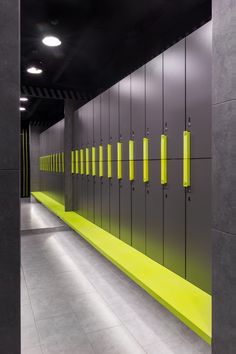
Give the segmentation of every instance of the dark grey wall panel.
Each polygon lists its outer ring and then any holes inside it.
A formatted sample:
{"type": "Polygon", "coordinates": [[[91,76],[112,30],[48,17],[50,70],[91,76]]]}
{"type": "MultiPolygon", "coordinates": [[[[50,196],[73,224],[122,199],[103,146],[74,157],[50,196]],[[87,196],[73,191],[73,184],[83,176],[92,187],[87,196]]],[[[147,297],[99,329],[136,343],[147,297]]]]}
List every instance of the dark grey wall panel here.
{"type": "Polygon", "coordinates": [[[191,131],[192,135],[191,144],[191,156],[194,158],[204,158],[211,156],[211,105],[212,101],[211,76],[212,50],[211,46],[212,36],[211,23],[208,23],[189,35],[186,39],[186,111],[187,129],[191,131]]]}
{"type": "Polygon", "coordinates": [[[191,161],[191,192],[186,194],[186,279],[211,294],[211,159],[196,159],[191,161]]]}
{"type": "Polygon", "coordinates": [[[119,101],[120,123],[120,140],[123,144],[123,160],[128,160],[129,158],[128,142],[131,136],[131,85],[130,76],[127,76],[127,77],[120,81],[119,84],[119,101]]]}
{"type": "Polygon", "coordinates": [[[145,129],[146,125],[145,118],[145,65],[131,74],[131,133],[132,139],[135,142],[134,147],[134,160],[141,160],[143,157],[143,149],[142,142],[145,135],[145,129]]]}
{"type": "Polygon", "coordinates": [[[185,191],[182,185],[182,172],[183,166],[181,160],[170,160],[168,163],[168,186],[164,191],[164,265],[176,273],[185,278],[185,191]]]}
{"type": "Polygon", "coordinates": [[[131,186],[132,192],[132,246],[140,251],[140,252],[145,253],[145,220],[146,222],[145,213],[145,191],[146,185],[143,181],[143,161],[135,161],[135,179],[132,183],[132,188],[131,186]]]}
{"type": "Polygon", "coordinates": [[[163,60],[163,54],[158,56],[146,64],[146,135],[149,139],[149,159],[160,159],[160,135],[162,134],[163,118],[163,60]]]}
{"type": "Polygon", "coordinates": [[[162,264],[163,264],[163,207],[163,188],[160,182],[160,161],[149,161],[149,167],[150,179],[146,191],[146,253],[149,257],[162,264]]]}
{"type": "Polygon", "coordinates": [[[164,124],[165,132],[168,136],[168,158],[181,158],[183,155],[183,132],[185,129],[185,40],[182,40],[171,47],[164,52],[164,124]]]}
{"type": "Polygon", "coordinates": [[[123,178],[120,182],[120,239],[129,244],[131,244],[131,184],[129,180],[129,174],[128,170],[129,166],[129,162],[127,161],[123,161],[123,178]]]}

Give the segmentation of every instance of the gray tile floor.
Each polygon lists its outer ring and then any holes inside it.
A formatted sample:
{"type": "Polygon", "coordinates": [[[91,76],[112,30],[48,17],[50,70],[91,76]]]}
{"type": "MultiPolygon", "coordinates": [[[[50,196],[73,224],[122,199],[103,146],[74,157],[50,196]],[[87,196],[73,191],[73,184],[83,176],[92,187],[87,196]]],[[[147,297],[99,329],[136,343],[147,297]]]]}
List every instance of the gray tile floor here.
{"type": "Polygon", "coordinates": [[[71,231],[64,231],[62,222],[48,211],[41,205],[35,202],[23,202],[22,207],[22,257],[21,293],[22,313],[22,354],[49,354],[53,353],[62,354],[135,354],[143,353],[154,354],[211,354],[211,348],[127,277],[76,234],[71,231]]]}

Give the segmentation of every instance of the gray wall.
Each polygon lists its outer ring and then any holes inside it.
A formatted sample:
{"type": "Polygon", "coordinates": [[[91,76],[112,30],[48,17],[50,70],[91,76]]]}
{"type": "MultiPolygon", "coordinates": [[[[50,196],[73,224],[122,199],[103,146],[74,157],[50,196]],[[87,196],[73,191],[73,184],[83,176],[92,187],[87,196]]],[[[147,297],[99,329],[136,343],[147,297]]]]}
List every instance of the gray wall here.
{"type": "Polygon", "coordinates": [[[213,3],[213,230],[212,234],[213,240],[213,354],[231,354],[235,353],[236,343],[236,2],[233,0],[214,0],[213,3]]]}
{"type": "Polygon", "coordinates": [[[20,256],[19,219],[20,214],[19,195],[19,156],[20,146],[19,89],[19,4],[18,0],[2,0],[0,3],[0,51],[1,55],[0,66],[0,172],[0,195],[1,199],[0,208],[0,350],[1,354],[16,354],[20,353],[20,256]]]}

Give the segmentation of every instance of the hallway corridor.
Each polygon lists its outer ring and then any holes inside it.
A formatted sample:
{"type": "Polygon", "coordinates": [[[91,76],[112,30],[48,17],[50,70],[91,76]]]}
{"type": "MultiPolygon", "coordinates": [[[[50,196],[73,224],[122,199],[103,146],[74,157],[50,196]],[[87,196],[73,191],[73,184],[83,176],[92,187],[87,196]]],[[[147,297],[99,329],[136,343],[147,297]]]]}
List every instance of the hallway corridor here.
{"type": "Polygon", "coordinates": [[[81,238],[41,205],[35,202],[23,201],[21,207],[21,286],[22,354],[122,354],[137,354],[141,353],[156,354],[210,354],[210,347],[108,261],[81,238]]]}

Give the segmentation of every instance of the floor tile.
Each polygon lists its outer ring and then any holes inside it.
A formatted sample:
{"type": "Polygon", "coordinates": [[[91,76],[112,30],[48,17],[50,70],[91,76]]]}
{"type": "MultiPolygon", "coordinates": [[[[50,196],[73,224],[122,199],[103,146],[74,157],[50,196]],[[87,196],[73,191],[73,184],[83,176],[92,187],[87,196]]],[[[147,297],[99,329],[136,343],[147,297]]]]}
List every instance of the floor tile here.
{"type": "Polygon", "coordinates": [[[96,354],[144,354],[145,352],[123,326],[119,326],[112,328],[94,332],[89,334],[89,339],[93,347],[96,354]]]}
{"type": "Polygon", "coordinates": [[[86,335],[83,331],[77,318],[74,314],[66,314],[68,315],[59,316],[48,319],[37,321],[37,326],[39,333],[42,346],[44,353],[69,353],[67,354],[78,353],[90,354],[94,353],[91,345],[86,335]]]}
{"type": "Polygon", "coordinates": [[[36,325],[33,325],[29,326],[22,326],[21,329],[21,348],[25,350],[28,349],[33,348],[39,345],[39,339],[36,327],[34,326],[36,325]]]}

